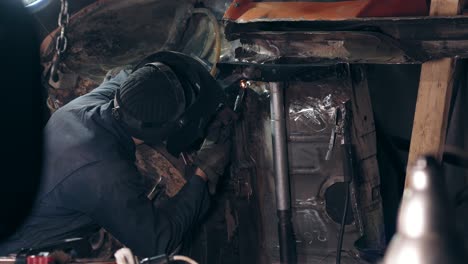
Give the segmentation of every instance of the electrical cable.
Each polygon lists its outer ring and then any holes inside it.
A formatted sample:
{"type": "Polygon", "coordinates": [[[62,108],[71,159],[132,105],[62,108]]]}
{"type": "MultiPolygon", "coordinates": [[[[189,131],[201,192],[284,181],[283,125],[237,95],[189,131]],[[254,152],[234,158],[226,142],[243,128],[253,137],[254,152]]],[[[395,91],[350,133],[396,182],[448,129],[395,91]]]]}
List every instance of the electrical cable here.
{"type": "Polygon", "coordinates": [[[351,183],[354,177],[355,168],[354,165],[355,164],[354,159],[354,147],[352,144],[350,129],[351,112],[350,109],[350,100],[344,104],[342,116],[343,120],[343,133],[341,141],[341,148],[343,164],[343,173],[344,183],[346,184],[345,195],[345,201],[342,218],[339,235],[338,239],[337,244],[336,264],[341,264],[341,255],[343,240],[344,232],[346,225],[346,220],[348,212],[351,183]]]}
{"type": "Polygon", "coordinates": [[[336,263],[336,264],[340,264],[341,262],[341,254],[343,241],[344,231],[345,229],[347,212],[348,212],[350,186],[350,182],[347,182],[347,185],[345,193],[346,197],[345,196],[345,201],[343,213],[338,240],[337,246],[336,263]]]}
{"type": "Polygon", "coordinates": [[[169,256],[169,257],[165,254],[155,256],[144,259],[140,261],[138,259],[129,248],[121,248],[115,252],[114,256],[117,264],[167,264],[174,261],[183,261],[190,264],[198,264],[196,261],[186,256],[179,255],[169,256]]]}
{"type": "Polygon", "coordinates": [[[205,8],[196,8],[193,10],[193,14],[202,14],[206,15],[208,19],[212,22],[215,36],[215,61],[210,72],[212,76],[215,76],[217,70],[216,66],[219,61],[221,53],[221,37],[220,28],[218,22],[218,21],[214,15],[209,9],[205,8]]]}

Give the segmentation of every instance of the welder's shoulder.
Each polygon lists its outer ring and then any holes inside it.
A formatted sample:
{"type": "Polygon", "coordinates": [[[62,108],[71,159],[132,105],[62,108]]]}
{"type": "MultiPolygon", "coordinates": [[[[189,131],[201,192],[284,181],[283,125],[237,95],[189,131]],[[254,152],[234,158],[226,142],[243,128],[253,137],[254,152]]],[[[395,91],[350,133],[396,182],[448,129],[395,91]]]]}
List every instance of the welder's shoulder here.
{"type": "Polygon", "coordinates": [[[93,125],[92,119],[93,117],[92,111],[83,112],[78,110],[74,110],[65,108],[61,108],[51,116],[46,125],[44,132],[46,139],[46,146],[57,148],[51,151],[55,151],[61,148],[83,145],[85,146],[87,142],[92,143],[99,139],[95,138],[99,135],[100,126],[93,125]]]}
{"type": "Polygon", "coordinates": [[[123,82],[128,78],[129,74],[129,70],[121,70],[116,76],[112,76],[108,79],[106,79],[97,87],[88,93],[77,98],[67,104],[65,108],[73,109],[94,106],[92,105],[97,105],[104,104],[110,101],[114,98],[116,92],[120,87],[123,82]]]}

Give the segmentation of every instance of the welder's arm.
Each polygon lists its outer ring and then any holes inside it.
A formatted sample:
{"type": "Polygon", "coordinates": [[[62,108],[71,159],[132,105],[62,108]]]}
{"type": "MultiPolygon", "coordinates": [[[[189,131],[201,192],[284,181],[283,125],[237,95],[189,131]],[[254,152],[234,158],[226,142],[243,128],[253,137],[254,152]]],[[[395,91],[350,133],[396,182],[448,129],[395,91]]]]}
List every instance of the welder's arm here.
{"type": "Polygon", "coordinates": [[[180,243],[189,230],[203,217],[209,206],[209,198],[206,183],[201,177],[194,175],[176,196],[167,201],[162,207],[157,207],[147,198],[142,177],[134,166],[124,161],[103,161],[79,170],[79,174],[69,178],[61,189],[61,196],[65,197],[63,206],[86,213],[99,225],[108,231],[124,244],[141,257],[146,257],[164,253],[170,254],[180,243]]]}
{"type": "Polygon", "coordinates": [[[75,99],[66,105],[74,106],[91,105],[101,105],[106,103],[113,99],[116,91],[119,89],[121,84],[129,77],[130,71],[128,70],[121,70],[116,76],[112,78],[101,83],[99,86],[88,93],[75,99]]]}

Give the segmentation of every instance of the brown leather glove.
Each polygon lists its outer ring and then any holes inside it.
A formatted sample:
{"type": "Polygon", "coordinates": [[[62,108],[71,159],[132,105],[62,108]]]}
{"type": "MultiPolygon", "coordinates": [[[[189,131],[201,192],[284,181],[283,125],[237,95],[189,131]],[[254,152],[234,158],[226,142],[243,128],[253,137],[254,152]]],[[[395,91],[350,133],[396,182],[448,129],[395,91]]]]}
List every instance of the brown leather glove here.
{"type": "Polygon", "coordinates": [[[194,158],[194,164],[199,168],[207,175],[210,194],[215,194],[217,184],[220,176],[222,176],[230,160],[231,148],[232,142],[231,137],[233,124],[236,119],[237,121],[237,116],[233,111],[226,107],[220,110],[214,120],[208,128],[206,137],[204,142],[194,158]]]}

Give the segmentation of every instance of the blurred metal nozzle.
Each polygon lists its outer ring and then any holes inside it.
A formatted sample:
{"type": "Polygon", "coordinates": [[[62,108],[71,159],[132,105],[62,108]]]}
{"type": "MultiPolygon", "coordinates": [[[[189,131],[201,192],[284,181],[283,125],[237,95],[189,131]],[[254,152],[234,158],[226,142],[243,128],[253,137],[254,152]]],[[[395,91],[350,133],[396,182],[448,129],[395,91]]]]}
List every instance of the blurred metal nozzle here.
{"type": "Polygon", "coordinates": [[[408,177],[409,183],[404,192],[399,211],[397,232],[390,243],[386,253],[382,264],[437,264],[442,263],[451,264],[466,263],[462,240],[458,238],[455,228],[455,220],[452,207],[448,200],[445,185],[445,180],[437,161],[431,157],[424,157],[417,160],[408,177]]]}

